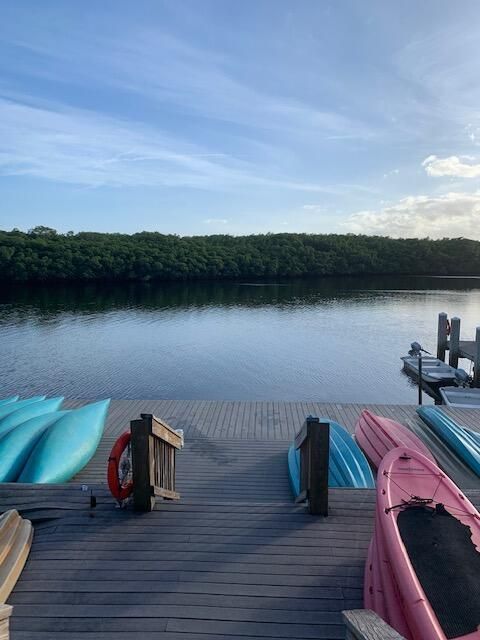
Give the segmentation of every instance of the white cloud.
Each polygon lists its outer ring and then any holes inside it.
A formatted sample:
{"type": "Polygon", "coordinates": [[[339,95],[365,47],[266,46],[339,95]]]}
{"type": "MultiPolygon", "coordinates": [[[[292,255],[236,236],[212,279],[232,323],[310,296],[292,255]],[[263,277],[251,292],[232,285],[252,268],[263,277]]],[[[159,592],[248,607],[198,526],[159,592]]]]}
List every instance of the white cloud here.
{"type": "Polygon", "coordinates": [[[472,193],[461,193],[453,192],[437,196],[411,196],[377,210],[371,210],[361,211],[353,214],[341,225],[350,232],[374,235],[386,235],[394,237],[424,237],[428,236],[432,238],[453,237],[467,237],[480,240],[480,191],[472,193]]]}
{"type": "Polygon", "coordinates": [[[343,189],[342,185],[327,186],[286,179],[262,164],[250,162],[180,139],[161,130],[138,122],[109,117],[85,110],[67,108],[57,104],[28,105],[27,98],[5,99],[0,96],[0,175],[27,175],[54,181],[90,187],[131,187],[136,186],[159,187],[187,187],[211,190],[223,190],[248,186],[277,188],[296,191],[336,193],[343,189]]]}
{"type": "Polygon", "coordinates": [[[210,218],[203,220],[203,223],[209,225],[224,225],[228,223],[228,219],[213,218],[210,218]]]}
{"type": "Polygon", "coordinates": [[[469,156],[457,157],[459,156],[451,156],[444,158],[439,158],[435,155],[429,155],[422,163],[428,175],[435,177],[448,176],[467,178],[476,178],[480,177],[480,164],[473,164],[464,161],[473,159],[469,156]]]}
{"type": "Polygon", "coordinates": [[[387,178],[391,176],[398,175],[400,172],[401,171],[397,168],[383,174],[383,178],[387,178]]]}

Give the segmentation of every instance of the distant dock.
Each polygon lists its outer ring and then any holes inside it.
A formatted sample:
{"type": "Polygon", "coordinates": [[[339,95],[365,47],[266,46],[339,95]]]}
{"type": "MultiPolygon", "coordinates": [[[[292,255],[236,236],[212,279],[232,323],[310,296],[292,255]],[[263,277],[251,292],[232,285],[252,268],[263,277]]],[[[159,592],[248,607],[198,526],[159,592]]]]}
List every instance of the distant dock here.
{"type": "Polygon", "coordinates": [[[437,339],[437,357],[444,362],[447,350],[449,353],[449,362],[450,366],[457,368],[459,359],[463,358],[473,362],[473,387],[480,388],[480,326],[476,327],[475,340],[461,340],[461,319],[457,317],[453,317],[449,320],[447,314],[443,312],[439,314],[438,318],[437,339]]]}
{"type": "MultiPolygon", "coordinates": [[[[289,445],[309,414],[331,418],[352,432],[359,413],[365,408],[421,430],[425,428],[410,405],[323,404],[306,402],[218,402],[151,400],[113,400],[101,446],[90,463],[69,485],[0,484],[0,511],[14,506],[35,524],[35,536],[29,560],[9,601],[14,607],[10,625],[12,640],[207,640],[297,640],[315,638],[339,640],[346,636],[341,610],[362,608],[364,564],[373,527],[375,490],[330,489],[328,518],[310,515],[304,506],[294,504],[289,487],[286,454],[289,445]],[[113,441],[143,412],[152,413],[185,432],[185,447],[177,456],[177,486],[182,498],[177,502],[158,502],[150,515],[118,509],[105,484],[107,461],[113,441]],[[90,491],[97,497],[97,506],[90,509],[90,491]]],[[[478,507],[480,503],[480,480],[466,471],[450,455],[451,475],[478,507]]],[[[446,409],[458,422],[480,432],[480,410],[446,409]]],[[[66,407],[80,406],[84,401],[70,400],[66,407]]]]}

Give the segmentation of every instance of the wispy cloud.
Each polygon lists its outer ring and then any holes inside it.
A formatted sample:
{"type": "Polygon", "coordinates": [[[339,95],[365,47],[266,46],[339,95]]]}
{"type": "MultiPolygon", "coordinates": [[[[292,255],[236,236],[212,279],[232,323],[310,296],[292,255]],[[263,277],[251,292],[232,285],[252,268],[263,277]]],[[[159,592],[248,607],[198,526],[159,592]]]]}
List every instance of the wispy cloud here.
{"type": "Polygon", "coordinates": [[[428,175],[436,177],[448,176],[466,178],[480,178],[480,164],[471,163],[472,157],[465,157],[461,158],[457,156],[452,156],[444,158],[439,158],[434,155],[430,155],[421,163],[428,175]]]}
{"type": "Polygon", "coordinates": [[[410,196],[376,210],[365,210],[353,214],[341,225],[347,230],[354,233],[385,235],[396,237],[424,237],[428,236],[433,238],[452,237],[467,237],[480,240],[480,191],[472,193],[453,192],[438,196],[410,196]]]}
{"type": "Polygon", "coordinates": [[[185,187],[214,190],[234,189],[247,185],[254,187],[273,187],[285,190],[313,192],[336,192],[335,187],[285,179],[280,175],[269,173],[268,168],[193,144],[141,123],[102,116],[97,113],[55,105],[36,106],[0,98],[0,175],[28,175],[45,179],[90,187],[113,186],[144,186],[185,187]]]}
{"type": "Polygon", "coordinates": [[[224,225],[228,224],[228,219],[218,218],[210,218],[203,220],[204,224],[211,225],[224,225]]]}

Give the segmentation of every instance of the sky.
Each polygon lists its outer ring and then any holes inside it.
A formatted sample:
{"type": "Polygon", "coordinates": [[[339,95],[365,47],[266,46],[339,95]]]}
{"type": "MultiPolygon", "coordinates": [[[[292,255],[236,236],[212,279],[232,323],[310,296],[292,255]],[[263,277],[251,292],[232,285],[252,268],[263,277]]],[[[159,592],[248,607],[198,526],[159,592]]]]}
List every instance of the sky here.
{"type": "Polygon", "coordinates": [[[86,230],[130,233],[146,230],[183,235],[264,233],[268,232],[361,233],[409,237],[480,237],[480,3],[476,0],[402,0],[295,0],[101,0],[3,0],[0,4],[0,229],[50,226],[62,232],[86,230]]]}

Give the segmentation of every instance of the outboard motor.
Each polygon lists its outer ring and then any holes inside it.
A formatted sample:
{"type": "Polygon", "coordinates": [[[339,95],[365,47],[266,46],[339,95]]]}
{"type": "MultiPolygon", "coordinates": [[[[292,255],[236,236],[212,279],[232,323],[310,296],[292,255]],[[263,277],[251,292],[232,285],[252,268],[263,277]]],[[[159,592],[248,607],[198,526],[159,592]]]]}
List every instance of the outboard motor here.
{"type": "Polygon", "coordinates": [[[411,343],[411,355],[417,355],[424,350],[422,348],[421,346],[418,342],[415,341],[411,343]]]}
{"type": "Polygon", "coordinates": [[[469,375],[468,374],[465,370],[461,369],[457,369],[455,373],[455,375],[456,381],[458,385],[462,385],[464,386],[469,383],[470,379],[469,375]]]}

